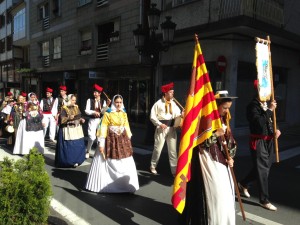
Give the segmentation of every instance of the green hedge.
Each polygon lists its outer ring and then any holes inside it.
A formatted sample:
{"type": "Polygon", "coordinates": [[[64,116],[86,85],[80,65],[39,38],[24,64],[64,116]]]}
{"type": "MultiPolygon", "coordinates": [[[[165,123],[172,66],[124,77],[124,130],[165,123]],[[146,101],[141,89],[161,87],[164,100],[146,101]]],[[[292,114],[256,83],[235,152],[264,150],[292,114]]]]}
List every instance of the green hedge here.
{"type": "Polygon", "coordinates": [[[51,198],[52,194],[50,180],[45,168],[44,156],[40,154],[36,148],[32,148],[30,152],[31,153],[23,158],[16,161],[8,159],[7,156],[0,164],[0,225],[14,225],[45,224],[48,218],[51,198]]]}

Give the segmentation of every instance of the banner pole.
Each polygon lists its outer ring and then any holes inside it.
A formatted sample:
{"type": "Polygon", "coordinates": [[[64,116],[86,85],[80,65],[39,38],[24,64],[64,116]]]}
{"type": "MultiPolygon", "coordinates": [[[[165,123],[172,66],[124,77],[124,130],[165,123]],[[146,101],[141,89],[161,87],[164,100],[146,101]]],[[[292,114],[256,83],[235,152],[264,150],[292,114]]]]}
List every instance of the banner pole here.
{"type": "MultiPolygon", "coordinates": [[[[271,101],[274,101],[275,99],[274,92],[273,75],[272,68],[271,53],[270,46],[271,42],[270,40],[270,36],[267,36],[268,45],[269,57],[269,65],[270,71],[271,89],[271,101]]],[[[278,140],[276,136],[277,127],[276,116],[276,111],[274,108],[273,113],[273,127],[274,135],[274,148],[276,156],[276,161],[278,164],[279,160],[278,141],[278,140]]]]}

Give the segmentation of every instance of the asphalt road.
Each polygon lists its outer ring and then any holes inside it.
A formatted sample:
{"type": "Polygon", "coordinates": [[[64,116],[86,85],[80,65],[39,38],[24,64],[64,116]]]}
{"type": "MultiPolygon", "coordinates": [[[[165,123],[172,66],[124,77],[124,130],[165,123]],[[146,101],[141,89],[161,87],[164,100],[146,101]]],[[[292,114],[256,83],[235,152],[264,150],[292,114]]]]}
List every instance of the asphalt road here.
{"type": "MultiPolygon", "coordinates": [[[[57,224],[68,224],[83,225],[87,224],[98,225],[114,225],[118,224],[127,225],[154,225],[158,224],[169,225],[177,225],[177,213],[172,207],[170,200],[172,192],[173,178],[170,171],[166,148],[163,152],[157,169],[159,174],[155,176],[149,173],[149,165],[151,154],[151,150],[135,148],[134,152],[134,157],[138,171],[140,185],[140,189],[134,194],[100,194],[88,192],[83,189],[92,158],[88,159],[79,168],[61,169],[54,167],[54,145],[46,142],[46,150],[45,154],[46,168],[50,175],[54,195],[51,203],[52,209],[52,219],[59,218],[57,224]]],[[[272,203],[278,208],[277,212],[268,211],[258,205],[257,188],[255,185],[251,191],[250,189],[251,199],[243,198],[243,205],[247,218],[245,222],[242,219],[238,202],[236,204],[237,220],[237,224],[259,224],[278,225],[282,224],[291,225],[298,225],[300,220],[300,184],[299,180],[300,176],[300,148],[298,144],[281,152],[281,163],[273,165],[270,175],[270,193],[272,203]]],[[[245,149],[241,149],[235,159],[235,172],[237,179],[242,177],[247,173],[251,166],[250,157],[245,149]]],[[[10,150],[1,149],[1,156],[11,154],[10,150]]]]}

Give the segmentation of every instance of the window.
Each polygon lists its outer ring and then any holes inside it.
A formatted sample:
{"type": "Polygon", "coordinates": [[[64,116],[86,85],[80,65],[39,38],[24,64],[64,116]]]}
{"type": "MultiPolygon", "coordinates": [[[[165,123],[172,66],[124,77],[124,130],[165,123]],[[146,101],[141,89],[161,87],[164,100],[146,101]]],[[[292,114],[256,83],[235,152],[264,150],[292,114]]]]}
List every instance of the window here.
{"type": "Polygon", "coordinates": [[[39,15],[39,19],[41,20],[45,18],[49,17],[49,5],[50,4],[47,3],[43,4],[38,7],[39,15]]]}
{"type": "Polygon", "coordinates": [[[99,26],[98,29],[98,44],[102,44],[110,42],[118,41],[119,39],[119,32],[120,28],[119,27],[119,22],[117,21],[113,21],[115,22],[110,22],[99,26]]]}
{"type": "Polygon", "coordinates": [[[6,47],[7,51],[13,50],[12,49],[12,44],[13,46],[12,41],[12,36],[10,35],[11,36],[7,36],[7,49],[6,47]]]}
{"type": "Polygon", "coordinates": [[[9,24],[12,22],[12,15],[9,13],[7,13],[7,19],[6,23],[9,24]]]}
{"type": "Polygon", "coordinates": [[[173,6],[177,6],[180,5],[194,1],[196,0],[173,0],[173,6]]]}
{"type": "Polygon", "coordinates": [[[61,57],[61,36],[58,37],[53,39],[53,59],[60,59],[61,57]]]}
{"type": "Polygon", "coordinates": [[[93,1],[91,0],[78,0],[78,7],[85,5],[93,1]]]}
{"type": "Polygon", "coordinates": [[[56,17],[61,15],[61,6],[60,8],[61,4],[61,1],[59,0],[52,0],[52,12],[55,18],[56,17]]]}
{"type": "Polygon", "coordinates": [[[80,53],[81,55],[86,54],[91,54],[92,42],[92,32],[90,31],[82,31],[81,34],[81,44],[80,53]]]}
{"type": "Polygon", "coordinates": [[[49,41],[45,41],[47,42],[43,42],[41,45],[41,55],[44,56],[49,56],[50,52],[49,51],[49,41]]]}
{"type": "Polygon", "coordinates": [[[42,42],[41,45],[41,51],[42,59],[42,63],[44,67],[49,67],[50,65],[50,56],[49,45],[49,41],[44,41],[46,42],[42,42]]]}
{"type": "Polygon", "coordinates": [[[4,25],[5,27],[5,15],[3,14],[1,15],[0,16],[0,27],[1,29],[4,25]]]}
{"type": "Polygon", "coordinates": [[[24,8],[18,12],[17,13],[14,17],[13,28],[14,41],[15,40],[17,40],[21,38],[25,37],[25,8],[24,8]]]}
{"type": "Polygon", "coordinates": [[[0,53],[4,53],[5,51],[5,39],[6,38],[0,40],[0,53]]]}

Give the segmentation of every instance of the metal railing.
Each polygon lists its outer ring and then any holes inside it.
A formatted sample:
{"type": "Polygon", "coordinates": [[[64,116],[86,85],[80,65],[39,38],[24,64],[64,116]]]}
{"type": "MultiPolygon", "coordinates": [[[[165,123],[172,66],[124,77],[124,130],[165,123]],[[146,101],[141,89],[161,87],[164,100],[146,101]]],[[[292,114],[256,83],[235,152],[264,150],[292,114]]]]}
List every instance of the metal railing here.
{"type": "Polygon", "coordinates": [[[42,59],[43,67],[49,67],[50,65],[50,55],[46,56],[43,56],[42,59]]]}
{"type": "Polygon", "coordinates": [[[97,46],[97,61],[108,61],[108,44],[100,44],[98,45],[97,46]]]}
{"type": "Polygon", "coordinates": [[[100,7],[108,3],[108,0],[97,0],[97,7],[100,7]]]}
{"type": "Polygon", "coordinates": [[[243,15],[251,18],[269,23],[278,26],[282,26],[284,22],[284,11],[283,7],[279,3],[274,1],[260,0],[223,0],[220,4],[219,18],[220,20],[234,17],[243,15]]]}
{"type": "Polygon", "coordinates": [[[43,21],[42,25],[44,30],[51,28],[50,27],[50,21],[49,17],[45,17],[44,19],[43,17],[43,21]]]}

